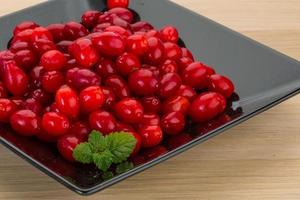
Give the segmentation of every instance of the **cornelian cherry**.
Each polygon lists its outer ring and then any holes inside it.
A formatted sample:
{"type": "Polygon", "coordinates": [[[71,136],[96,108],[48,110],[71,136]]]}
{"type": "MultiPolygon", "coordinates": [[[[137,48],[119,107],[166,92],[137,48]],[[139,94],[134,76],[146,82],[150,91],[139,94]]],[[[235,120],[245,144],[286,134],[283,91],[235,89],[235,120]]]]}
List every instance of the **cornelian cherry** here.
{"type": "Polygon", "coordinates": [[[64,83],[64,78],[62,73],[58,71],[49,71],[45,73],[44,73],[42,77],[42,86],[44,90],[50,93],[55,93],[64,83]]]}
{"type": "Polygon", "coordinates": [[[50,136],[57,137],[58,137],[62,136],[66,134],[70,126],[70,124],[68,118],[64,115],[60,113],[54,112],[49,112],[44,114],[42,120],[42,124],[43,130],[47,132],[50,136]]]}
{"type": "Polygon", "coordinates": [[[43,66],[46,71],[60,70],[64,67],[66,63],[66,59],[64,55],[64,54],[57,50],[52,50],[45,52],[42,56],[40,60],[40,65],[43,66]]]}
{"type": "Polygon", "coordinates": [[[80,99],[80,107],[83,112],[91,112],[101,108],[105,101],[103,92],[100,86],[92,86],[85,89],[80,92],[79,101],[80,99]]]}
{"type": "Polygon", "coordinates": [[[73,157],[73,151],[76,147],[78,145],[83,141],[81,138],[74,134],[67,134],[58,139],[57,144],[57,146],[58,150],[63,157],[65,159],[71,162],[74,162],[75,160],[73,157]]]}
{"type": "Polygon", "coordinates": [[[156,37],[150,37],[147,39],[148,45],[149,47],[147,52],[145,54],[143,58],[143,60],[147,63],[151,65],[155,65],[159,64],[163,61],[164,57],[164,46],[161,40],[156,37]]]}
{"type": "Polygon", "coordinates": [[[139,56],[143,55],[148,51],[149,47],[149,46],[148,42],[145,36],[141,35],[131,35],[133,36],[129,36],[126,41],[126,46],[128,51],[139,56]]]}
{"type": "Polygon", "coordinates": [[[179,34],[176,28],[172,26],[167,26],[163,27],[160,31],[160,37],[164,42],[168,42],[177,43],[179,39],[179,34]]]}
{"type": "Polygon", "coordinates": [[[103,107],[108,110],[112,108],[112,107],[115,103],[116,101],[116,97],[112,90],[108,87],[102,87],[102,89],[104,96],[105,102],[103,107]]]}
{"type": "Polygon", "coordinates": [[[135,99],[130,98],[126,98],[118,102],[114,107],[114,111],[117,117],[123,121],[131,124],[135,124],[140,122],[142,120],[144,112],[142,105],[135,99]]]}
{"type": "Polygon", "coordinates": [[[148,95],[152,95],[157,91],[158,85],[158,81],[152,71],[151,71],[147,69],[139,69],[130,74],[128,80],[129,87],[135,94],[143,96],[148,95]]]}
{"type": "Polygon", "coordinates": [[[21,50],[17,52],[16,53],[14,58],[18,66],[22,68],[23,70],[28,71],[32,68],[37,64],[37,58],[35,54],[30,50],[21,50]]]}
{"type": "Polygon", "coordinates": [[[178,134],[184,129],[185,125],[185,116],[180,112],[170,112],[172,113],[168,113],[163,116],[161,122],[162,130],[167,134],[172,135],[176,135],[178,134]]]}
{"type": "Polygon", "coordinates": [[[182,54],[182,52],[180,48],[177,44],[169,42],[168,42],[164,43],[165,52],[164,50],[165,59],[169,59],[172,60],[177,61],[181,58],[182,54]]]}
{"type": "Polygon", "coordinates": [[[40,125],[40,119],[35,113],[30,110],[19,110],[12,115],[10,119],[10,124],[13,129],[19,134],[23,136],[31,136],[35,135],[39,133],[41,128],[40,125]]]}
{"type": "Polygon", "coordinates": [[[130,156],[132,157],[133,156],[137,155],[139,152],[142,146],[142,139],[140,135],[135,132],[130,131],[127,133],[131,135],[135,138],[136,142],[135,146],[130,156]]]}
{"type": "Polygon", "coordinates": [[[25,21],[17,25],[16,26],[13,32],[14,35],[17,35],[18,33],[27,29],[33,29],[37,27],[39,27],[39,25],[32,21],[25,21]]]}
{"type": "Polygon", "coordinates": [[[83,37],[89,34],[89,32],[82,24],[72,21],[67,23],[66,22],[64,29],[64,34],[67,39],[73,41],[81,37],[83,37]]]}
{"type": "Polygon", "coordinates": [[[95,111],[89,115],[89,124],[92,129],[97,130],[104,134],[105,135],[107,135],[115,131],[117,127],[117,123],[116,120],[112,114],[108,112],[99,110],[100,111],[95,111]]]}
{"type": "Polygon", "coordinates": [[[39,55],[43,55],[46,51],[47,52],[51,50],[55,50],[56,49],[56,45],[52,41],[45,39],[39,39],[34,42],[33,41],[32,47],[35,52],[39,55]]]}
{"type": "Polygon", "coordinates": [[[128,97],[130,97],[130,91],[125,80],[119,76],[117,75],[112,75],[107,78],[105,82],[105,86],[109,87],[118,98],[121,99],[128,97]]]}
{"type": "Polygon", "coordinates": [[[101,81],[101,78],[95,73],[92,70],[88,69],[82,69],[74,68],[69,70],[68,69],[66,76],[66,81],[68,85],[73,87],[78,90],[81,90],[87,87],[92,86],[100,85],[101,81]]]}
{"type": "Polygon", "coordinates": [[[46,28],[42,27],[36,27],[38,28],[34,28],[31,36],[31,42],[34,42],[40,39],[44,39],[48,40],[53,41],[53,37],[51,33],[46,28]]]}
{"type": "Polygon", "coordinates": [[[148,148],[156,146],[161,143],[161,142],[163,138],[163,133],[160,127],[161,126],[143,126],[143,127],[139,129],[139,133],[142,139],[142,145],[144,148],[148,148]]]}
{"type": "Polygon", "coordinates": [[[94,10],[89,10],[85,12],[84,12],[81,18],[81,22],[86,28],[90,29],[94,27],[97,23],[98,19],[101,14],[101,12],[94,10]]]}
{"type": "Polygon", "coordinates": [[[175,73],[168,73],[164,75],[160,81],[159,88],[159,94],[162,98],[166,98],[171,96],[175,94],[181,85],[181,79],[179,75],[175,73]]]}
{"type": "Polygon", "coordinates": [[[207,70],[202,63],[196,62],[195,62],[191,64],[186,68],[184,69],[181,75],[181,76],[183,83],[193,88],[199,89],[203,89],[207,87],[208,83],[208,79],[207,70]]]}
{"type": "Polygon", "coordinates": [[[221,94],[225,97],[228,98],[233,94],[234,90],[234,85],[231,80],[224,76],[222,76],[220,75],[216,74],[209,77],[209,86],[208,86],[210,91],[212,91],[217,92],[221,94]]]}
{"type": "Polygon", "coordinates": [[[128,23],[132,23],[133,19],[133,13],[129,10],[126,8],[118,7],[117,7],[110,9],[108,12],[108,13],[115,14],[122,19],[128,22],[128,23]]]}
{"type": "Polygon", "coordinates": [[[80,121],[78,122],[77,122],[71,125],[68,131],[69,134],[73,134],[78,137],[83,141],[86,141],[87,140],[89,135],[91,131],[89,126],[86,122],[82,122],[80,121]]]}
{"type": "Polygon", "coordinates": [[[9,122],[9,120],[11,116],[17,109],[17,105],[12,101],[8,99],[2,98],[0,98],[0,122],[9,122]]]}
{"type": "Polygon", "coordinates": [[[97,65],[96,65],[94,69],[97,74],[102,78],[105,79],[109,76],[117,73],[115,65],[115,63],[110,59],[104,57],[102,58],[101,58],[97,65]]]}
{"type": "Polygon", "coordinates": [[[159,98],[155,96],[147,96],[149,97],[145,97],[141,99],[141,102],[146,113],[159,113],[161,110],[161,102],[159,98]]]}
{"type": "Polygon", "coordinates": [[[149,23],[145,21],[140,21],[138,22],[137,22],[133,24],[131,24],[131,28],[133,32],[147,32],[154,29],[154,27],[149,23]]]}
{"type": "Polygon", "coordinates": [[[185,85],[181,85],[179,89],[177,90],[176,94],[177,96],[181,96],[187,98],[189,100],[193,100],[196,96],[197,94],[195,90],[189,86],[185,85]]]}
{"type": "Polygon", "coordinates": [[[168,99],[164,102],[162,106],[162,110],[164,114],[172,112],[180,112],[185,115],[187,114],[190,106],[190,103],[188,99],[182,96],[175,96],[168,99]]]}
{"type": "Polygon", "coordinates": [[[116,63],[116,70],[121,74],[124,76],[127,76],[132,72],[140,68],[141,68],[141,64],[139,58],[135,55],[131,53],[127,53],[127,52],[117,58],[116,63]]]}
{"type": "Polygon", "coordinates": [[[64,30],[65,25],[64,24],[60,24],[59,23],[55,24],[51,24],[46,27],[48,31],[52,34],[53,38],[53,39],[55,42],[59,42],[65,39],[64,30]]]}
{"type": "Polygon", "coordinates": [[[127,8],[129,4],[129,0],[107,0],[107,7],[110,9],[114,8],[119,7],[127,8]]]}

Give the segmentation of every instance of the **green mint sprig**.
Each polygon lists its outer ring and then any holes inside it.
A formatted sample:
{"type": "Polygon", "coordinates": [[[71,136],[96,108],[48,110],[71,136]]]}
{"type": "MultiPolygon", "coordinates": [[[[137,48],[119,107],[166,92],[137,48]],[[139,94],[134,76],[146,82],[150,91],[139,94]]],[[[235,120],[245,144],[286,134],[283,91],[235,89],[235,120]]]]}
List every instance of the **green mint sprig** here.
{"type": "Polygon", "coordinates": [[[105,172],[109,169],[112,164],[119,164],[127,160],[130,155],[133,151],[137,141],[132,135],[125,132],[117,132],[104,136],[98,131],[92,131],[89,136],[88,141],[77,145],[73,152],[73,156],[75,160],[81,163],[85,164],[89,164],[94,163],[101,171],[105,172]]]}

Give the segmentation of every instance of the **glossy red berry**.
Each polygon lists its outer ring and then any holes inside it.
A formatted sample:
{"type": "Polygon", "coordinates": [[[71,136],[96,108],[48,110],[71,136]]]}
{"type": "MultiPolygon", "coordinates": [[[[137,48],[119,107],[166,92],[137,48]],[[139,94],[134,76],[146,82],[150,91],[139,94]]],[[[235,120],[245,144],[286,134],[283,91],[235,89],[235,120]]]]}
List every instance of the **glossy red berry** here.
{"type": "Polygon", "coordinates": [[[19,68],[14,61],[7,61],[3,64],[2,68],[3,72],[3,78],[4,84],[7,90],[15,96],[20,96],[24,95],[27,90],[28,86],[28,78],[27,76],[22,69],[19,68]]]}
{"type": "Polygon", "coordinates": [[[142,119],[139,124],[136,125],[140,128],[144,126],[159,126],[160,124],[160,117],[156,114],[144,114],[142,119]]]}
{"type": "Polygon", "coordinates": [[[14,35],[17,35],[18,33],[27,29],[33,29],[37,27],[39,27],[39,25],[32,21],[24,21],[17,25],[16,26],[13,32],[14,35]]]}
{"type": "Polygon", "coordinates": [[[161,40],[156,37],[150,37],[147,39],[148,45],[149,47],[147,52],[145,54],[143,58],[143,60],[147,63],[151,65],[155,65],[159,64],[163,61],[164,57],[164,46],[161,40]]]}
{"type": "Polygon", "coordinates": [[[147,96],[149,97],[145,97],[141,99],[141,103],[146,113],[159,113],[161,110],[161,102],[159,98],[155,96],[147,96]]]}
{"type": "Polygon", "coordinates": [[[144,148],[148,148],[156,146],[160,144],[163,138],[163,133],[160,127],[161,126],[143,126],[143,127],[139,129],[139,135],[141,136],[142,140],[142,145],[144,148]]]}
{"type": "Polygon", "coordinates": [[[66,59],[64,55],[64,54],[57,50],[52,50],[45,52],[42,56],[40,61],[40,65],[43,66],[46,71],[49,71],[60,70],[64,67],[66,63],[66,59]]]}
{"type": "Polygon", "coordinates": [[[127,76],[132,72],[140,68],[141,68],[141,64],[139,59],[135,54],[129,53],[126,52],[117,58],[116,63],[116,69],[121,75],[126,76],[127,76]]]}
{"type": "Polygon", "coordinates": [[[51,33],[46,28],[42,27],[38,27],[34,29],[33,30],[31,37],[31,42],[34,42],[40,39],[45,39],[51,41],[53,41],[53,37],[51,33]]]}
{"type": "Polygon", "coordinates": [[[126,8],[118,7],[117,7],[110,9],[108,12],[108,13],[115,14],[122,19],[128,22],[128,23],[132,23],[134,17],[132,12],[126,8]]]}
{"type": "Polygon", "coordinates": [[[164,75],[168,73],[177,73],[178,67],[176,62],[172,60],[168,59],[166,60],[162,63],[163,64],[159,66],[160,74],[164,75]]]}
{"type": "Polygon", "coordinates": [[[31,36],[32,38],[33,33],[33,29],[26,29],[22,31],[21,31],[15,35],[14,36],[11,42],[11,44],[13,44],[17,42],[27,42],[32,43],[31,36]]]}
{"type": "Polygon", "coordinates": [[[9,122],[9,120],[11,116],[17,109],[17,105],[12,101],[8,99],[2,98],[0,98],[0,122],[9,122]]]}
{"type": "Polygon", "coordinates": [[[55,50],[56,48],[55,44],[51,41],[46,39],[40,39],[38,40],[34,42],[33,41],[32,47],[35,53],[39,54],[37,55],[42,55],[46,52],[50,51],[51,50],[55,50]]]}
{"type": "Polygon", "coordinates": [[[218,93],[214,92],[208,92],[202,94],[197,97],[196,98],[192,103],[189,110],[189,116],[196,122],[204,122],[208,121],[212,119],[223,112],[225,110],[226,106],[226,100],[223,96],[218,93]]]}
{"type": "Polygon", "coordinates": [[[186,69],[189,65],[193,63],[193,60],[188,57],[184,57],[180,58],[177,62],[178,66],[178,69],[179,73],[180,73],[186,69]]]}
{"type": "Polygon", "coordinates": [[[148,41],[147,40],[145,36],[141,35],[132,35],[127,38],[126,43],[127,51],[139,56],[143,55],[148,51],[149,47],[148,41]]]}
{"type": "Polygon", "coordinates": [[[45,73],[44,73],[42,77],[42,86],[44,90],[50,93],[55,93],[64,83],[64,78],[61,72],[57,71],[49,71],[45,73]]]}
{"type": "Polygon", "coordinates": [[[80,107],[83,112],[91,112],[101,108],[105,101],[103,92],[100,86],[91,86],[81,91],[80,94],[79,98],[80,102],[80,107]]]}
{"type": "Polygon", "coordinates": [[[114,110],[117,117],[123,121],[127,123],[134,124],[138,123],[142,120],[144,113],[143,107],[142,106],[137,100],[130,98],[126,98],[124,99],[123,99],[114,106],[114,110]]]}
{"type": "Polygon", "coordinates": [[[55,112],[49,112],[44,114],[42,120],[42,124],[43,130],[47,132],[50,135],[54,137],[59,137],[64,135],[67,133],[70,126],[69,120],[68,119],[65,115],[55,112]]]}
{"type": "Polygon", "coordinates": [[[184,129],[185,125],[185,116],[180,112],[173,112],[165,114],[162,118],[161,123],[162,130],[167,134],[172,135],[176,135],[180,133],[184,129]]]}
{"type": "Polygon", "coordinates": [[[163,27],[160,31],[160,37],[164,42],[168,42],[177,43],[179,39],[179,34],[176,28],[172,26],[167,26],[163,27]]]}
{"type": "Polygon", "coordinates": [[[154,29],[154,27],[152,25],[145,21],[140,21],[138,22],[137,22],[133,24],[131,24],[131,28],[133,32],[147,32],[154,29]]]}
{"type": "Polygon", "coordinates": [[[68,131],[69,134],[72,134],[78,137],[83,141],[86,141],[87,140],[89,135],[91,131],[90,127],[89,127],[88,123],[79,121],[80,122],[77,122],[71,125],[71,126],[68,131]]]}
{"type": "Polygon", "coordinates": [[[26,71],[28,71],[36,65],[38,61],[36,55],[30,50],[21,50],[17,52],[16,52],[14,57],[16,62],[19,67],[26,71]]]}
{"type": "Polygon", "coordinates": [[[15,53],[22,50],[30,50],[32,47],[30,43],[25,41],[19,41],[21,42],[16,42],[12,44],[9,48],[9,50],[13,53],[15,53]]]}
{"type": "Polygon", "coordinates": [[[86,28],[90,29],[94,27],[97,23],[98,19],[101,14],[101,12],[94,10],[89,10],[85,12],[84,12],[81,18],[81,22],[86,28]]]}
{"type": "Polygon", "coordinates": [[[181,48],[182,56],[183,57],[187,57],[190,58],[194,63],[194,57],[192,53],[191,53],[189,49],[185,48],[181,48]]]}
{"type": "Polygon", "coordinates": [[[72,41],[77,39],[81,37],[83,37],[89,34],[89,32],[82,24],[75,22],[71,21],[71,22],[66,23],[64,29],[64,34],[67,39],[72,41]]]}
{"type": "Polygon", "coordinates": [[[44,75],[44,70],[42,66],[37,66],[35,67],[30,71],[29,76],[31,84],[33,84],[33,85],[37,87],[35,88],[40,88],[41,86],[41,80],[43,73],[44,75]]]}
{"type": "Polygon", "coordinates": [[[216,72],[213,68],[208,66],[204,64],[203,65],[203,66],[206,70],[207,71],[207,75],[208,77],[213,75],[217,73],[216,72]]]}
{"type": "Polygon", "coordinates": [[[183,83],[193,88],[199,89],[203,89],[207,87],[208,83],[207,69],[204,67],[202,66],[204,65],[198,62],[196,62],[191,64],[182,72],[181,76],[183,83]]]}
{"type": "Polygon", "coordinates": [[[234,85],[231,80],[224,76],[223,76],[216,74],[209,77],[209,85],[208,87],[210,91],[212,91],[217,92],[221,94],[225,97],[228,98],[233,94],[234,90],[234,85]]]}
{"type": "Polygon", "coordinates": [[[61,51],[63,53],[69,53],[69,46],[74,42],[72,41],[67,40],[63,40],[61,41],[56,44],[57,48],[57,50],[61,51]]]}
{"type": "Polygon", "coordinates": [[[189,100],[193,100],[196,96],[197,94],[195,90],[189,86],[185,85],[181,85],[179,89],[177,90],[176,95],[177,96],[181,96],[187,98],[189,100]]]}
{"type": "Polygon", "coordinates": [[[115,7],[120,7],[127,8],[129,4],[129,0],[107,0],[107,7],[110,9],[117,8],[115,7]]]}
{"type": "Polygon", "coordinates": [[[101,58],[97,65],[96,65],[94,69],[95,71],[101,78],[106,79],[108,76],[113,75],[117,73],[115,65],[115,63],[110,59],[104,57],[102,58],[101,58]]]}
{"type": "Polygon", "coordinates": [[[46,27],[47,29],[52,35],[55,42],[59,42],[65,39],[64,30],[65,26],[66,25],[62,24],[56,23],[58,24],[51,24],[46,27]]]}
{"type": "Polygon", "coordinates": [[[103,30],[106,32],[113,32],[120,35],[123,39],[125,39],[131,35],[131,32],[128,30],[119,26],[109,26],[103,30]]]}
{"type": "Polygon", "coordinates": [[[148,95],[153,95],[157,90],[158,86],[158,82],[153,72],[147,69],[139,69],[141,70],[137,70],[130,74],[128,80],[129,87],[135,94],[143,96],[148,95]]]}
{"type": "Polygon", "coordinates": [[[179,75],[175,73],[168,73],[164,75],[160,81],[159,88],[159,95],[163,98],[167,98],[175,94],[180,87],[181,85],[181,80],[179,75]]]}
{"type": "Polygon", "coordinates": [[[81,90],[87,87],[92,86],[96,86],[100,85],[101,81],[101,79],[97,74],[92,71],[88,69],[82,69],[74,68],[69,70],[68,69],[66,76],[66,82],[71,86],[78,90],[81,90]]]}
{"type": "Polygon", "coordinates": [[[30,110],[19,110],[12,115],[10,119],[10,124],[13,129],[14,130],[19,134],[23,136],[31,136],[35,135],[39,133],[41,128],[40,125],[40,119],[35,113],[30,110]]]}
{"type": "Polygon", "coordinates": [[[130,97],[130,91],[125,80],[119,76],[117,75],[112,75],[107,78],[105,82],[105,86],[109,87],[118,98],[121,99],[128,97],[130,97]]]}
{"type": "Polygon", "coordinates": [[[168,99],[164,102],[162,107],[162,111],[164,114],[172,112],[180,112],[185,115],[187,114],[190,107],[190,103],[188,99],[182,96],[175,96],[168,99]]]}
{"type": "Polygon", "coordinates": [[[71,162],[74,162],[75,160],[73,157],[73,151],[76,147],[78,145],[82,142],[83,142],[81,138],[74,134],[67,134],[58,139],[57,144],[57,146],[58,150],[63,157],[65,159],[71,162]]]}
{"type": "Polygon", "coordinates": [[[116,131],[132,132],[134,132],[135,131],[133,127],[130,125],[122,122],[118,122],[117,125],[116,131]]]}
{"type": "Polygon", "coordinates": [[[93,35],[91,39],[94,46],[103,54],[109,56],[118,56],[125,52],[125,43],[121,36],[113,32],[104,32],[102,33],[98,33],[93,35]]]}
{"type": "Polygon", "coordinates": [[[76,59],[77,63],[81,65],[82,67],[89,68],[96,64],[99,59],[99,55],[96,49],[94,48],[90,39],[81,38],[72,43],[69,47],[69,53],[76,59]]]}
{"type": "Polygon", "coordinates": [[[117,127],[117,123],[116,120],[112,114],[108,112],[104,111],[95,111],[89,115],[89,124],[92,129],[97,130],[104,134],[105,135],[107,135],[115,131],[117,127]]]}
{"type": "Polygon", "coordinates": [[[128,134],[130,134],[135,138],[136,142],[135,146],[130,156],[132,157],[133,156],[137,155],[141,149],[142,145],[142,139],[140,135],[134,132],[128,132],[128,134]]]}
{"type": "Polygon", "coordinates": [[[79,111],[79,107],[80,107],[79,103],[79,99],[75,91],[71,88],[67,86],[63,86],[58,90],[57,90],[55,98],[55,102],[57,106],[61,113],[65,114],[67,116],[72,119],[78,117],[79,111]]]}
{"type": "Polygon", "coordinates": [[[30,110],[37,114],[38,115],[40,115],[42,113],[43,109],[41,103],[37,100],[33,98],[30,98],[26,99],[23,103],[23,109],[30,110]]]}
{"type": "Polygon", "coordinates": [[[180,48],[177,44],[169,42],[165,42],[167,43],[164,43],[165,53],[164,52],[165,58],[166,59],[170,59],[176,61],[177,61],[182,57],[182,53],[180,48]]]}
{"type": "Polygon", "coordinates": [[[103,106],[105,108],[103,109],[110,110],[115,103],[116,101],[116,97],[112,90],[108,87],[102,87],[102,89],[104,96],[105,102],[103,106]]]}
{"type": "MultiPolygon", "coordinates": [[[[14,59],[15,54],[13,53],[9,50],[3,50],[5,51],[0,51],[0,64],[2,64],[6,61],[10,61],[14,59]]],[[[1,70],[3,69],[0,69],[0,72],[2,72],[1,70]]],[[[0,77],[1,79],[1,74],[0,77]]]]}

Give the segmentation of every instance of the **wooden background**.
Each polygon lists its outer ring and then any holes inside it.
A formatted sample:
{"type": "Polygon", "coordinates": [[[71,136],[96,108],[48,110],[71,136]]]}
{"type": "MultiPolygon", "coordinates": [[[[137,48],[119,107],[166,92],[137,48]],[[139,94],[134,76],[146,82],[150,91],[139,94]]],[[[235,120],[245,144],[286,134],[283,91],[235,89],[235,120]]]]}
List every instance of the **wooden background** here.
{"type": "MultiPolygon", "coordinates": [[[[178,156],[92,196],[86,197],[87,200],[110,200],[114,199],[131,200],[169,199],[188,200],[192,199],[215,200],[256,200],[260,199],[269,200],[283,200],[300,199],[300,96],[297,96],[266,112],[178,156]]],[[[293,57],[300,60],[300,0],[175,0],[173,1],[194,10],[210,18],[293,57]]],[[[84,198],[70,191],[1,146],[0,151],[0,200],[45,200],[49,199],[62,200],[75,200],[84,198]]],[[[1,0],[0,14],[5,14],[40,2],[40,0],[1,0]]]]}

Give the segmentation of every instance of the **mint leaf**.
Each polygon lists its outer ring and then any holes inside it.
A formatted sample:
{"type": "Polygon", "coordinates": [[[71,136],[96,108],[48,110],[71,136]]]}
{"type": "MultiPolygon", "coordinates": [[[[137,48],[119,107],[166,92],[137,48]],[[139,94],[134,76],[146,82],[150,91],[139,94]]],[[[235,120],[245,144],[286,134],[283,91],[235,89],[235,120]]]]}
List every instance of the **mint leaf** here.
{"type": "Polygon", "coordinates": [[[104,181],[107,180],[108,180],[114,177],[114,176],[113,172],[109,171],[107,171],[103,173],[102,176],[101,176],[104,181]]]}
{"type": "Polygon", "coordinates": [[[124,162],[120,164],[116,167],[116,172],[117,174],[121,174],[126,172],[134,168],[134,166],[132,162],[124,162]]]}
{"type": "Polygon", "coordinates": [[[106,150],[104,152],[100,153],[94,153],[93,156],[93,160],[95,164],[100,170],[104,171],[104,172],[108,170],[111,165],[113,161],[112,158],[112,153],[111,155],[110,151],[106,150]]]}
{"type": "Polygon", "coordinates": [[[96,152],[101,153],[99,152],[105,151],[105,150],[107,147],[106,141],[104,136],[98,131],[95,131],[95,130],[91,132],[89,136],[88,141],[91,145],[93,147],[93,151],[96,152]]]}
{"type": "Polygon", "coordinates": [[[122,163],[124,160],[125,162],[132,152],[136,144],[136,139],[132,135],[125,132],[116,132],[106,136],[107,147],[111,153],[112,155],[112,162],[116,164],[121,163],[122,163]]]}
{"type": "Polygon", "coordinates": [[[86,143],[82,143],[78,145],[77,145],[73,152],[73,156],[75,160],[84,164],[89,164],[93,162],[93,154],[92,149],[90,145],[91,144],[84,142],[86,143]]]}

